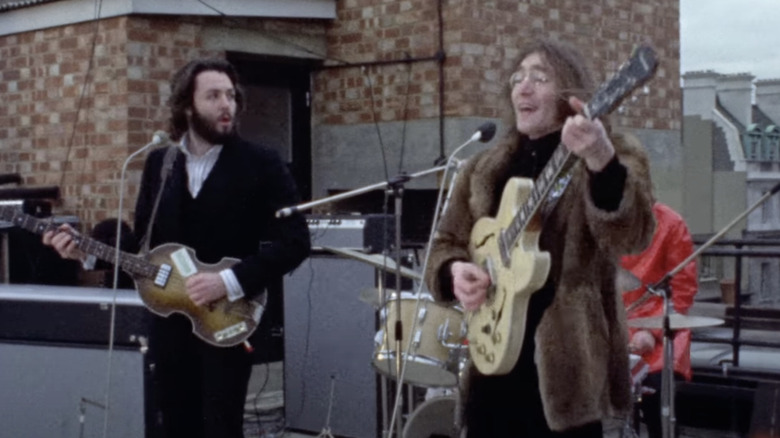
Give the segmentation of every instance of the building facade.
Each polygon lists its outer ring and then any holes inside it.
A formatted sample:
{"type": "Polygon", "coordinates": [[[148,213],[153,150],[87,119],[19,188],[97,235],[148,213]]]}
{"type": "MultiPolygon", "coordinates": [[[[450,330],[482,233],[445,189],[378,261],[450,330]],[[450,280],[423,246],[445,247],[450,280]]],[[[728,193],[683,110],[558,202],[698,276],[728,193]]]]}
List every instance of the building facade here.
{"type": "MultiPolygon", "coordinates": [[[[612,116],[614,128],[634,130],[649,148],[659,197],[681,207],[681,115],[679,77],[679,9],[677,0],[603,0],[592,2],[569,0],[387,0],[194,1],[184,12],[177,0],[104,2],[98,11],[89,0],[0,1],[0,95],[6,103],[0,110],[0,173],[20,173],[26,186],[59,186],[62,194],[55,211],[78,216],[88,226],[118,213],[120,169],[126,156],[151,140],[152,132],[164,128],[169,77],[186,61],[199,56],[223,56],[236,63],[249,88],[249,104],[241,128],[245,136],[273,144],[288,159],[305,198],[321,198],[336,190],[354,189],[405,172],[426,170],[471,136],[475,128],[485,121],[495,121],[503,132],[502,116],[508,109],[508,77],[517,62],[517,47],[530,37],[544,36],[571,41],[582,48],[602,81],[618,69],[637,43],[651,41],[661,62],[647,95],[629,101],[612,116]]],[[[141,159],[129,166],[125,219],[130,217],[141,169],[141,159]]],[[[413,187],[434,188],[437,180],[433,177],[411,183],[413,187]]],[[[485,145],[474,145],[460,155],[464,159],[485,145]]]]}
{"type": "MultiPolygon", "coordinates": [[[[780,181],[780,104],[780,80],[756,80],[750,73],[726,75],[710,71],[686,73],[683,77],[684,143],[689,156],[686,162],[685,211],[693,234],[712,234],[718,232],[755,203],[780,181]]],[[[777,291],[780,286],[780,262],[775,258],[751,258],[746,259],[743,292],[750,294],[752,301],[761,304],[779,302],[777,291]]],[[[740,223],[735,224],[726,237],[749,239],[780,239],[780,199],[774,196],[762,203],[740,223]]],[[[715,266],[712,274],[729,276],[734,266],[715,266]]]]}

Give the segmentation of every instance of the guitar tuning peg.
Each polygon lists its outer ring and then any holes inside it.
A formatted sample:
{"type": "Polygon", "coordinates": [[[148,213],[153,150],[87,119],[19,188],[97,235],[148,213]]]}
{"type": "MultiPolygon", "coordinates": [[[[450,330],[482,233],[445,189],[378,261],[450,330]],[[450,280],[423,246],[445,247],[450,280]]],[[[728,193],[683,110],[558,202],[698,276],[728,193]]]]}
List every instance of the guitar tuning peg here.
{"type": "Polygon", "coordinates": [[[637,102],[638,98],[639,97],[635,95],[631,97],[631,102],[637,102]]]}
{"type": "Polygon", "coordinates": [[[643,93],[646,95],[648,95],[650,92],[650,87],[648,85],[644,85],[643,89],[643,93]]]}
{"type": "Polygon", "coordinates": [[[625,112],[625,107],[621,105],[621,106],[618,107],[617,110],[619,114],[624,114],[625,112]]]}

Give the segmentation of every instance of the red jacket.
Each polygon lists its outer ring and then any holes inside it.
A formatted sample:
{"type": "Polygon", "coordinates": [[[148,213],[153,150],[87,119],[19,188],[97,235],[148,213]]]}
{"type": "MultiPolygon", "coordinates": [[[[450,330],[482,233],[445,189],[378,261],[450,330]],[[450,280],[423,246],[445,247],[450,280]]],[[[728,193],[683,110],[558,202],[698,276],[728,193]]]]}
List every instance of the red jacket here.
{"type": "MultiPolygon", "coordinates": [[[[652,208],[656,221],[656,229],[650,246],[643,253],[621,257],[621,266],[630,271],[645,285],[655,283],[693,253],[693,244],[688,228],[680,215],[669,207],[657,201],[652,208]]],[[[697,269],[695,260],[691,262],[671,279],[672,302],[674,310],[680,314],[687,314],[697,291],[697,269]]],[[[690,346],[691,342],[691,330],[677,330],[674,339],[674,371],[684,376],[687,380],[691,380],[690,346]]],[[[663,301],[661,297],[654,296],[627,314],[628,319],[644,317],[659,316],[663,315],[663,301]]],[[[659,371],[663,368],[662,333],[660,329],[651,331],[656,341],[655,347],[651,353],[643,355],[643,359],[648,363],[650,373],[659,371]]],[[[626,308],[645,294],[644,286],[622,294],[626,308]]],[[[640,329],[630,328],[630,337],[640,329]]]]}

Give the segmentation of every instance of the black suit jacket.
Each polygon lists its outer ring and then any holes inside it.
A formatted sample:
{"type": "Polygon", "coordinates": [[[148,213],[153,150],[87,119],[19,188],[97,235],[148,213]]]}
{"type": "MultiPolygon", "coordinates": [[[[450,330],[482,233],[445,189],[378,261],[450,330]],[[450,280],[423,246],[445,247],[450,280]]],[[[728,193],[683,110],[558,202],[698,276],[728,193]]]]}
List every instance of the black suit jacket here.
{"type": "MultiPolygon", "coordinates": [[[[273,150],[236,138],[224,146],[214,167],[202,186],[198,199],[210,206],[202,217],[184,217],[182,206],[183,197],[188,196],[185,155],[179,150],[171,173],[167,180],[151,231],[150,244],[151,249],[163,243],[182,243],[182,225],[187,221],[201,221],[212,231],[203,235],[194,249],[199,260],[206,263],[214,263],[225,257],[234,257],[242,260],[232,268],[246,295],[250,298],[266,289],[272,294],[281,284],[281,277],[301,263],[310,253],[310,239],[307,225],[302,215],[298,214],[279,219],[274,216],[277,210],[300,202],[295,183],[285,164],[273,150]]],[[[149,154],[144,168],[135,213],[135,232],[138,237],[144,236],[161,180],[161,169],[166,149],[158,149],[149,154]]]]}

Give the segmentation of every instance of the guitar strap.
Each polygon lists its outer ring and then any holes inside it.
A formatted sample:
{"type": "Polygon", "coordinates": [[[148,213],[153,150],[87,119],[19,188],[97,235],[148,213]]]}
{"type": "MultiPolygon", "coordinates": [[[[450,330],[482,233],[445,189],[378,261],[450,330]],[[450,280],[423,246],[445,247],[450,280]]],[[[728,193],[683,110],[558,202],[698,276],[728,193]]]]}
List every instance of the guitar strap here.
{"type": "Polygon", "coordinates": [[[553,184],[549,192],[545,202],[542,208],[542,219],[544,222],[551,213],[562,196],[570,181],[572,176],[571,170],[562,173],[553,184]]]}
{"type": "Polygon", "coordinates": [[[140,242],[140,250],[139,254],[144,255],[148,254],[149,250],[151,233],[152,227],[154,223],[161,198],[167,179],[172,172],[173,167],[178,149],[176,146],[169,146],[163,159],[163,164],[161,167],[160,184],[153,207],[150,217],[147,223],[147,228],[140,242]]]}

